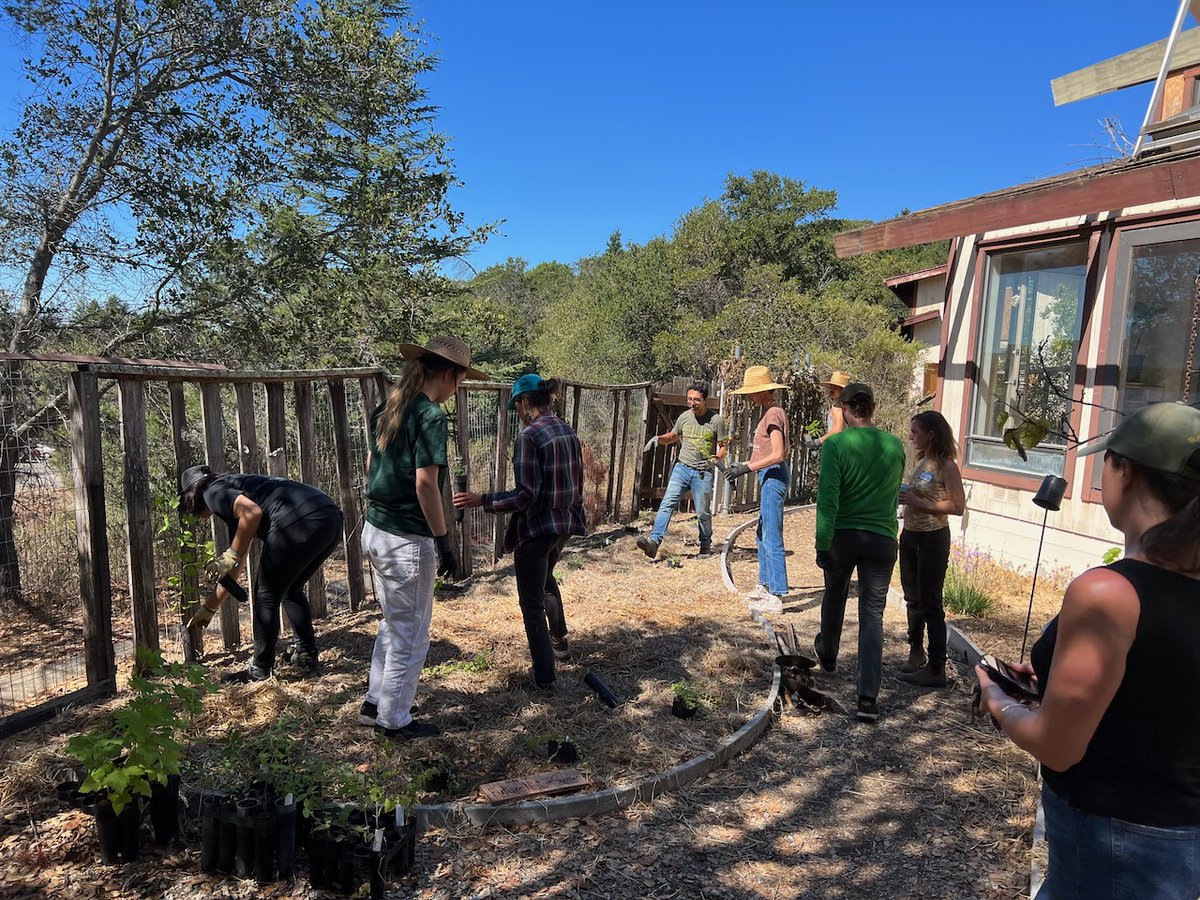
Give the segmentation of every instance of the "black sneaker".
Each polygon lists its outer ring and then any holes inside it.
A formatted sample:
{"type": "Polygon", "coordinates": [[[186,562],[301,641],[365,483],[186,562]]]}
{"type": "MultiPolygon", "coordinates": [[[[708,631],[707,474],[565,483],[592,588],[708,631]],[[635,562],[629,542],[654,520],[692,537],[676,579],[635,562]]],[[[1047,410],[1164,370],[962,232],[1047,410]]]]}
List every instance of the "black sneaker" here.
{"type": "Polygon", "coordinates": [[[879,715],[879,709],[875,698],[864,697],[859,696],[855,716],[858,721],[870,723],[874,723],[877,719],[879,715]]]}
{"type": "Polygon", "coordinates": [[[369,701],[364,701],[361,706],[357,718],[357,722],[362,725],[374,727],[378,716],[378,705],[369,701]]]}
{"type": "Polygon", "coordinates": [[[244,684],[261,682],[268,680],[271,676],[271,671],[263,669],[255,665],[251,664],[247,670],[230,674],[223,677],[222,682],[230,684],[244,684]]]}
{"type": "Polygon", "coordinates": [[[407,724],[399,728],[386,728],[375,724],[375,735],[385,738],[395,740],[409,740],[434,736],[441,734],[441,728],[431,723],[413,719],[407,724]]]}
{"type": "Polygon", "coordinates": [[[836,671],[836,659],[831,659],[825,656],[822,649],[821,636],[819,632],[814,638],[813,646],[815,654],[819,662],[822,669],[826,672],[831,673],[836,671]]]}
{"type": "Polygon", "coordinates": [[[567,637],[552,639],[553,656],[558,660],[566,660],[570,658],[570,652],[567,637]]]}
{"type": "Polygon", "coordinates": [[[641,535],[637,540],[637,546],[651,559],[655,558],[659,549],[659,542],[654,541],[649,535],[641,535]]]}

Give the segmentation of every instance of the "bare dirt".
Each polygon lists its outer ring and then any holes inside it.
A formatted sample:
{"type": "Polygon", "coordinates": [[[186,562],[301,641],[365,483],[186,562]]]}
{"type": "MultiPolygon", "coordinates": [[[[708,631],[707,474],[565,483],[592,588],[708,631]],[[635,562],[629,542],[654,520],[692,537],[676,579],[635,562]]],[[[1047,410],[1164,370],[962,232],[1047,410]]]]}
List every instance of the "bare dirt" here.
{"type": "MultiPolygon", "coordinates": [[[[421,837],[415,869],[393,888],[393,897],[1018,897],[1027,895],[1035,790],[1033,763],[989,727],[968,721],[969,677],[961,674],[947,690],[922,692],[894,680],[906,652],[902,609],[889,607],[885,619],[885,677],[879,723],[864,726],[843,715],[782,713],[756,745],[723,768],[673,794],[607,816],[515,828],[431,829],[421,837]]],[[[648,562],[625,530],[571,547],[560,566],[574,656],[551,697],[533,697],[513,688],[529,669],[510,567],[502,567],[434,605],[433,643],[418,699],[423,716],[444,727],[441,738],[405,744],[393,752],[401,771],[436,753],[452,758],[458,783],[451,793],[422,800],[476,800],[480,783],[554,768],[543,749],[547,738],[571,735],[583,750],[578,768],[599,788],[631,783],[702,753],[758,711],[768,691],[774,651],[740,599],[722,588],[718,559],[698,560],[683,539],[695,536],[691,518],[677,519],[658,563],[648,562]],[[672,683],[683,680],[713,698],[705,717],[684,722],[669,715],[672,683]],[[581,680],[591,666],[625,702],[614,712],[602,707],[581,680]]],[[[0,897],[210,898],[321,897],[304,879],[268,887],[200,874],[196,844],[147,850],[146,860],[120,868],[99,866],[91,818],[56,805],[50,790],[70,766],[61,749],[68,736],[98,720],[104,709],[75,710],[0,747],[0,897]]],[[[222,688],[191,731],[190,757],[215,767],[223,737],[235,726],[252,735],[285,715],[301,752],[362,766],[386,754],[369,730],[355,724],[377,616],[371,609],[320,622],[324,673],[316,682],[281,679],[254,686],[222,688]]],[[[777,623],[793,626],[809,646],[819,617],[820,573],[812,563],[812,513],[799,510],[784,517],[792,593],[777,623]]],[[[1029,583],[1014,576],[988,618],[962,624],[991,650],[1015,658],[1024,624],[1029,583]]],[[[838,672],[818,675],[818,687],[853,708],[856,625],[853,587],[838,672]]],[[[746,531],[733,558],[734,578],[747,589],[757,580],[752,531],[746,531]]],[[[245,652],[206,659],[216,675],[244,666],[245,652]]],[[[1033,627],[1043,625],[1057,606],[1052,593],[1039,591],[1033,627]]],[[[745,517],[718,519],[718,539],[745,517]]]]}

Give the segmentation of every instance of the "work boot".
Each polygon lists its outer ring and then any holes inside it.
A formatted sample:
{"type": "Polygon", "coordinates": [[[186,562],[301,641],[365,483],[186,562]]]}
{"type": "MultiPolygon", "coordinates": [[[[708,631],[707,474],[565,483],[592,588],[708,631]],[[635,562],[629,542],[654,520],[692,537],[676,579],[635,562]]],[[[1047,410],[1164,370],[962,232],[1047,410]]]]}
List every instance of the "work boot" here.
{"type": "Polygon", "coordinates": [[[655,541],[648,535],[641,535],[637,540],[637,546],[651,559],[655,558],[659,549],[659,542],[655,541]]]}
{"type": "Polygon", "coordinates": [[[903,674],[899,677],[901,681],[921,687],[932,688],[939,688],[946,687],[947,683],[944,663],[940,664],[931,663],[913,672],[903,674]]]}
{"type": "Polygon", "coordinates": [[[697,557],[699,559],[705,559],[709,558],[713,555],[712,552],[711,543],[706,543],[702,542],[699,546],[697,557]]]}
{"type": "Polygon", "coordinates": [[[928,661],[924,650],[918,646],[912,646],[907,661],[900,668],[900,672],[908,674],[914,673],[925,667],[928,661]]]}

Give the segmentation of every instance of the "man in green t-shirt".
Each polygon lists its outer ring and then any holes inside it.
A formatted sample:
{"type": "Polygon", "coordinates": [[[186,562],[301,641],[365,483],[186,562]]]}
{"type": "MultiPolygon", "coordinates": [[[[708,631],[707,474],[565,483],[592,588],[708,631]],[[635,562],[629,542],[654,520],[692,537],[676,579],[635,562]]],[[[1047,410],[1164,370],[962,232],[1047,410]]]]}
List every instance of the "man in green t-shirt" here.
{"type": "Polygon", "coordinates": [[[841,399],[846,428],[824,440],[816,504],[816,562],[824,571],[824,590],[821,609],[821,629],[814,641],[814,649],[824,671],[835,671],[851,576],[857,568],[859,586],[858,699],[856,718],[871,723],[878,717],[877,696],[882,676],[882,622],[888,586],[898,553],[896,506],[905,463],[905,447],[897,437],[873,426],[875,403],[872,390],[863,383],[850,383],[843,390],[841,399]]]}
{"type": "Polygon", "coordinates": [[[688,409],[678,417],[671,431],[651,438],[643,452],[650,452],[657,446],[679,442],[680,450],[657,514],[651,534],[639,537],[637,544],[649,558],[654,558],[684,492],[690,490],[697,515],[699,534],[699,556],[704,557],[711,555],[711,508],[714,479],[714,462],[724,457],[727,435],[722,416],[707,408],[708,386],[701,383],[694,383],[686,390],[688,409]]]}

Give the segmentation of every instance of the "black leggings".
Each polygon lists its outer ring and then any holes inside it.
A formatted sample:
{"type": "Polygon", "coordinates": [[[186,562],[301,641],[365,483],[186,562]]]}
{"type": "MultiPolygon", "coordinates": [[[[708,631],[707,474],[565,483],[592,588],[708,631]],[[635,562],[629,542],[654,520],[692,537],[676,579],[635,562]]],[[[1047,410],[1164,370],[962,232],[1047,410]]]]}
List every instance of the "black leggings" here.
{"type": "Polygon", "coordinates": [[[273,670],[280,627],[280,604],[285,608],[294,631],[297,648],[316,659],[317,650],[311,612],[304,590],[307,581],[333,552],[342,537],[343,513],[335,506],[330,505],[313,510],[278,530],[272,529],[262,541],[262,555],[255,583],[253,615],[254,647],[253,665],[264,671],[273,670]]]}
{"type": "Polygon", "coordinates": [[[899,540],[899,566],[908,619],[908,642],[913,649],[921,649],[924,639],[924,631],[928,629],[928,658],[931,665],[943,665],[946,659],[946,632],[943,598],[944,581],[947,572],[951,539],[949,526],[936,531],[924,532],[903,530],[899,540]]]}

